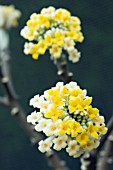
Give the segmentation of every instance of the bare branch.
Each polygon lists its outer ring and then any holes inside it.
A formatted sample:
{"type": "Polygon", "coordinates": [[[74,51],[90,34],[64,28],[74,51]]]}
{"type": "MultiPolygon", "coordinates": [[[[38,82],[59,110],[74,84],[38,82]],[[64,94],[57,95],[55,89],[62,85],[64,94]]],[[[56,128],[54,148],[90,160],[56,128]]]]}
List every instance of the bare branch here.
{"type": "Polygon", "coordinates": [[[9,57],[9,50],[7,49],[3,49],[5,50],[1,50],[0,53],[0,61],[1,65],[0,70],[0,78],[1,82],[3,85],[7,95],[10,101],[11,98],[12,99],[17,99],[17,96],[14,90],[12,83],[10,72],[9,57]]]}
{"type": "Polygon", "coordinates": [[[54,63],[56,66],[58,71],[57,74],[61,76],[65,83],[67,83],[71,81],[73,74],[73,73],[69,71],[68,66],[66,59],[66,57],[63,53],[62,56],[58,59],[54,59],[54,63]]]}
{"type": "Polygon", "coordinates": [[[112,131],[108,138],[107,139],[107,140],[105,144],[104,148],[99,154],[99,159],[97,165],[97,170],[107,170],[109,166],[113,163],[113,157],[112,159],[113,153],[112,151],[113,147],[113,131],[112,131]]]}
{"type": "MultiPolygon", "coordinates": [[[[14,89],[11,77],[10,66],[9,60],[10,58],[8,47],[5,46],[5,49],[1,49],[0,47],[0,79],[3,86],[5,90],[7,97],[8,104],[8,108],[10,108],[11,112],[11,114],[18,122],[21,125],[23,129],[29,137],[31,144],[37,146],[37,143],[42,139],[43,139],[41,135],[38,134],[40,133],[35,132],[31,125],[27,123],[26,118],[26,114],[25,112],[19,103],[17,95],[14,89]]],[[[64,162],[65,161],[60,160],[57,155],[56,156],[54,152],[51,155],[47,155],[45,154],[46,159],[48,160],[48,164],[54,169],[63,170],[69,170],[64,162]]],[[[6,107],[6,105],[3,99],[4,98],[0,98],[0,104],[4,103],[6,107]]],[[[7,33],[4,31],[3,30],[2,35],[6,36],[7,33]]],[[[0,39],[0,43],[3,43],[1,37],[0,39]]],[[[8,40],[7,36],[6,39],[7,40],[8,40]]],[[[7,43],[5,44],[10,44],[8,43],[7,43]]],[[[4,46],[5,45],[1,46],[4,47],[4,46]]]]}
{"type": "Polygon", "coordinates": [[[7,98],[5,97],[0,97],[0,106],[8,106],[9,103],[8,102],[7,98]]]}

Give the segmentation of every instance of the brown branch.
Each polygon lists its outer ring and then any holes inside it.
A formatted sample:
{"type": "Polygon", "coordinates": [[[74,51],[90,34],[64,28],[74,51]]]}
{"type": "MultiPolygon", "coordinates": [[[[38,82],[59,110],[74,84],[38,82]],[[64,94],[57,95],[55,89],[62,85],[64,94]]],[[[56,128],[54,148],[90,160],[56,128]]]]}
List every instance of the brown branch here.
{"type": "MultiPolygon", "coordinates": [[[[56,170],[71,170],[66,166],[66,161],[60,160],[60,158],[54,153],[48,157],[47,157],[48,165],[56,170]]],[[[47,155],[46,156],[47,156],[47,155]]]]}
{"type": "Polygon", "coordinates": [[[8,102],[7,98],[5,97],[0,97],[0,106],[8,106],[9,103],[8,102]]]}
{"type": "Polygon", "coordinates": [[[56,65],[58,72],[56,73],[60,76],[61,76],[65,83],[69,83],[71,81],[73,74],[73,73],[69,71],[68,64],[66,59],[66,55],[65,54],[61,54],[63,55],[58,59],[54,59],[54,64],[56,65]]]}
{"type": "MultiPolygon", "coordinates": [[[[39,133],[35,132],[31,125],[27,123],[26,118],[26,114],[25,112],[19,103],[18,98],[14,89],[11,77],[10,66],[9,60],[10,58],[8,47],[8,46],[4,48],[0,48],[0,79],[3,86],[5,90],[7,97],[6,95],[7,101],[7,106],[6,104],[4,98],[0,98],[0,104],[4,104],[5,107],[6,105],[11,111],[11,115],[16,119],[28,136],[32,145],[35,146],[37,146],[37,144],[42,138],[43,140],[42,136],[39,135],[39,133]]],[[[56,156],[54,152],[50,155],[45,154],[46,159],[47,157],[48,162],[52,168],[56,170],[56,169],[61,170],[69,170],[64,162],[59,159],[57,155],[56,156]]],[[[4,30],[4,36],[6,36],[7,32],[6,34],[4,30]]],[[[1,39],[0,37],[0,41],[2,41],[1,39]]],[[[2,42],[0,42],[0,43],[4,43],[2,42]]],[[[8,45],[10,44],[8,43],[7,43],[8,45]]],[[[1,46],[4,47],[4,46],[5,45],[1,46]]],[[[7,40],[7,37],[6,38],[7,40]]]]}
{"type": "Polygon", "coordinates": [[[0,71],[0,80],[4,88],[6,93],[6,97],[1,99],[1,102],[5,104],[5,106],[8,106],[9,107],[11,111],[11,115],[15,117],[19,123],[23,128],[24,130],[28,135],[33,146],[34,145],[42,138],[31,128],[31,126],[27,123],[26,119],[26,115],[24,111],[20,105],[15,91],[14,90],[14,89],[11,78],[9,63],[10,57],[8,47],[6,48],[8,49],[1,49],[0,47],[0,64],[1,62],[0,71]],[[7,105],[6,104],[5,100],[6,102],[7,100],[7,105]]]}
{"type": "Polygon", "coordinates": [[[99,153],[99,159],[97,165],[97,170],[107,170],[109,166],[113,163],[113,157],[112,159],[113,154],[112,149],[113,151],[113,129],[111,133],[109,136],[110,137],[108,137],[103,150],[99,153]]]}
{"type": "Polygon", "coordinates": [[[1,82],[3,85],[7,95],[7,97],[10,99],[8,100],[17,99],[17,96],[15,92],[13,87],[10,73],[10,69],[9,60],[10,60],[9,55],[9,51],[8,49],[4,49],[0,51],[0,60],[1,64],[0,71],[0,78],[1,82]]]}

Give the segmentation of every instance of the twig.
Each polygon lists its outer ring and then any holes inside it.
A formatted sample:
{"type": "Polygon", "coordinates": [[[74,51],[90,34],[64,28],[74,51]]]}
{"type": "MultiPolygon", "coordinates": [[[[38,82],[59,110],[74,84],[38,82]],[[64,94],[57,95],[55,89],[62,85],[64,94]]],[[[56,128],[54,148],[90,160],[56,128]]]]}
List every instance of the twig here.
{"type": "MultiPolygon", "coordinates": [[[[29,137],[30,141],[33,146],[37,146],[37,143],[42,139],[44,139],[38,133],[33,130],[32,126],[29,125],[26,120],[26,116],[25,112],[19,103],[18,98],[14,89],[11,78],[11,74],[9,66],[10,66],[9,61],[10,57],[8,48],[9,44],[7,41],[5,42],[6,44],[2,46],[1,45],[0,52],[0,79],[3,86],[5,90],[7,97],[6,95],[7,101],[7,105],[6,104],[5,100],[2,100],[5,98],[0,98],[0,104],[5,104],[3,105],[9,107],[11,111],[11,115],[15,117],[15,118],[22,127],[23,129],[29,137]]],[[[62,162],[54,152],[53,151],[52,155],[45,155],[47,159],[49,164],[50,164],[52,168],[56,170],[56,169],[61,170],[69,170],[66,165],[66,164],[62,162]]],[[[7,32],[6,32],[2,30],[2,32],[6,38],[4,39],[7,40],[8,40],[7,36],[7,32]]],[[[1,36],[0,39],[0,43],[2,44],[3,42],[1,36]]]]}
{"type": "Polygon", "coordinates": [[[8,102],[7,98],[5,97],[0,97],[0,106],[8,106],[9,103],[8,102]]]}
{"type": "Polygon", "coordinates": [[[108,137],[103,150],[99,153],[99,159],[97,165],[97,170],[107,170],[109,166],[113,163],[113,157],[112,159],[113,154],[112,149],[113,151],[113,129],[111,133],[109,136],[110,137],[108,137]]]}
{"type": "Polygon", "coordinates": [[[66,57],[65,53],[64,55],[63,53],[62,56],[58,59],[54,59],[54,63],[56,66],[58,71],[57,74],[61,76],[65,83],[67,83],[71,81],[73,74],[73,73],[69,71],[67,62],[66,57]]]}
{"type": "Polygon", "coordinates": [[[17,96],[14,90],[12,83],[10,72],[10,65],[8,64],[10,59],[9,58],[9,50],[3,49],[5,50],[0,50],[0,61],[1,65],[0,70],[0,78],[2,85],[3,83],[4,88],[6,91],[7,97],[10,99],[8,100],[17,99],[17,96]]]}
{"type": "MultiPolygon", "coordinates": [[[[60,160],[59,156],[58,158],[57,155],[53,153],[53,154],[46,158],[48,158],[47,162],[48,160],[48,165],[56,170],[70,170],[66,165],[66,161],[60,160]]],[[[47,156],[47,155],[46,154],[46,156],[47,156]]]]}
{"type": "MultiPolygon", "coordinates": [[[[41,138],[31,127],[26,121],[26,115],[24,111],[20,105],[18,101],[18,99],[13,87],[11,77],[9,63],[10,57],[8,47],[9,43],[7,41],[7,47],[2,45],[3,46],[0,46],[0,76],[0,80],[4,88],[6,93],[6,97],[2,98],[1,99],[1,103],[9,107],[11,111],[11,115],[15,117],[18,121],[29,136],[31,141],[32,145],[35,145],[41,138]]],[[[3,31],[5,32],[2,31],[2,35],[4,33],[5,36],[7,36],[7,32],[3,31]]],[[[0,39],[1,45],[3,42],[3,41],[1,42],[1,37],[0,39]]],[[[8,37],[7,40],[9,40],[8,37]]]]}

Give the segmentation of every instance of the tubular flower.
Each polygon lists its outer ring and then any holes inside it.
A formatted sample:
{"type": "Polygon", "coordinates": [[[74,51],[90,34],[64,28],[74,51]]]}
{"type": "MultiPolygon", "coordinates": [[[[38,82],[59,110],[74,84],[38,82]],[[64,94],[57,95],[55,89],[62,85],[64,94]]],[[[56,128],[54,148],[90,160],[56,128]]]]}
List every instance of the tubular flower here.
{"type": "Polygon", "coordinates": [[[22,36],[29,41],[33,43],[33,51],[32,48],[29,52],[29,47],[25,45],[24,48],[24,53],[28,55],[29,54],[31,54],[33,59],[38,59],[38,55],[43,55],[46,51],[48,49],[50,54],[51,54],[53,59],[56,58],[60,58],[63,50],[67,51],[69,55],[69,59],[73,62],[78,62],[80,57],[80,52],[75,48],[75,44],[78,42],[82,42],[84,38],[81,29],[80,21],[78,17],[71,16],[71,14],[68,10],[60,8],[61,9],[56,9],[53,7],[49,7],[47,8],[43,8],[40,13],[40,14],[33,13],[30,17],[30,18],[27,22],[25,27],[21,30],[21,36],[22,36]],[[34,50],[36,46],[37,48],[38,49],[34,50]],[[34,41],[36,42],[34,45],[34,41]]]}
{"type": "Polygon", "coordinates": [[[43,95],[39,96],[40,95],[35,95],[30,101],[30,105],[32,105],[35,109],[36,110],[30,114],[27,119],[28,123],[32,123],[34,125],[34,129],[38,132],[43,132],[47,138],[43,141],[39,142],[39,150],[42,152],[50,152],[51,148],[52,148],[58,151],[64,148],[65,148],[69,155],[69,156],[73,156],[74,158],[78,157],[85,152],[88,152],[95,148],[99,147],[100,140],[102,135],[106,134],[107,130],[106,125],[105,127],[104,117],[99,115],[99,110],[91,105],[92,101],[92,97],[87,96],[87,91],[82,89],[78,86],[76,82],[71,82],[65,85],[61,82],[58,82],[55,87],[53,87],[50,89],[45,91],[43,95]],[[46,142],[49,141],[50,143],[46,142]]]}
{"type": "Polygon", "coordinates": [[[1,6],[3,5],[0,5],[0,28],[7,29],[8,29],[12,27],[16,27],[18,25],[18,21],[17,21],[20,17],[21,16],[21,12],[19,10],[15,9],[16,8],[12,5],[9,6],[5,5],[1,6]]]}

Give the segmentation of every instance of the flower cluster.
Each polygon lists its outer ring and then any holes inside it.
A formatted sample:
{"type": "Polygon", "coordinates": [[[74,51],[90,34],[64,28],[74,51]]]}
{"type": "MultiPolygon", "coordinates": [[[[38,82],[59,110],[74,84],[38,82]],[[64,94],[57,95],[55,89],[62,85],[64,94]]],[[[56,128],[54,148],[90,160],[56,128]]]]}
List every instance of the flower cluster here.
{"type": "Polygon", "coordinates": [[[38,59],[39,55],[43,55],[46,51],[48,48],[49,50],[50,55],[51,53],[52,58],[60,58],[61,54],[63,50],[67,51],[69,55],[69,59],[73,62],[77,62],[78,61],[80,57],[80,53],[75,47],[75,43],[78,42],[82,42],[84,38],[81,31],[80,21],[78,17],[71,16],[71,14],[68,10],[60,8],[61,9],[56,9],[53,7],[47,7],[49,8],[44,8],[42,9],[40,14],[33,13],[30,17],[31,18],[27,21],[27,25],[22,29],[21,34],[24,38],[28,40],[30,42],[26,42],[24,46],[24,53],[27,54],[31,54],[33,59],[38,59]]]}
{"type": "Polygon", "coordinates": [[[0,5],[0,28],[9,29],[10,27],[14,27],[17,26],[18,23],[17,20],[21,15],[21,12],[19,10],[15,9],[15,7],[11,5],[12,6],[8,6],[4,5],[5,6],[0,5]]]}
{"type": "Polygon", "coordinates": [[[78,157],[85,152],[91,151],[93,149],[98,147],[99,143],[99,141],[102,135],[106,134],[107,130],[105,126],[104,119],[104,117],[99,115],[99,111],[97,108],[93,108],[91,104],[92,100],[92,97],[88,97],[86,93],[87,93],[86,90],[82,90],[77,84],[76,82],[71,82],[65,85],[61,82],[60,82],[55,85],[57,86],[45,91],[43,95],[39,96],[40,95],[33,96],[35,97],[30,100],[30,105],[32,105],[36,110],[27,117],[28,122],[33,124],[36,131],[38,132],[42,132],[48,137],[44,140],[39,141],[39,150],[44,153],[45,152],[50,152],[52,147],[56,150],[59,151],[63,148],[65,148],[69,155],[75,157],[73,158],[78,157]]]}

